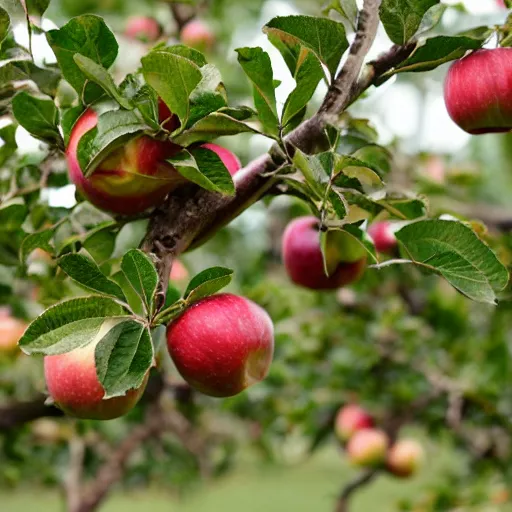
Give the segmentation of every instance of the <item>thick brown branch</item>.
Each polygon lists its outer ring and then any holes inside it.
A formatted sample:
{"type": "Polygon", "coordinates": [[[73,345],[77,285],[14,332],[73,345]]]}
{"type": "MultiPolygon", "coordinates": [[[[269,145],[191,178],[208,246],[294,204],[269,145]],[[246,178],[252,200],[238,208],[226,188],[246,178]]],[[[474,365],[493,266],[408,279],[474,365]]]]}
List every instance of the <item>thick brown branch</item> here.
{"type": "Polygon", "coordinates": [[[178,2],[171,2],[170,5],[171,12],[176,23],[177,28],[177,32],[180,33],[184,26],[196,16],[196,10],[193,6],[178,2]]]}
{"type": "Polygon", "coordinates": [[[49,406],[45,405],[46,396],[42,394],[32,400],[24,402],[18,402],[0,407],[0,432],[19,427],[26,423],[45,417],[58,417],[63,415],[61,410],[53,406],[49,406]]]}

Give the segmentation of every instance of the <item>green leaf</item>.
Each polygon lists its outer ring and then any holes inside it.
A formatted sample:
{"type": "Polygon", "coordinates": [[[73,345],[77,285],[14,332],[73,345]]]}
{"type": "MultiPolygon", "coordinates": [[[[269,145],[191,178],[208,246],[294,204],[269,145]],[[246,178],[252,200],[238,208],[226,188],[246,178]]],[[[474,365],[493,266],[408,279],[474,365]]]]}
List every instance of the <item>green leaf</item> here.
{"type": "Polygon", "coordinates": [[[134,111],[118,110],[105,112],[99,116],[97,126],[85,134],[80,140],[77,151],[78,159],[83,172],[86,177],[90,176],[107,155],[117,148],[121,146],[137,134],[145,130],[147,127],[134,111]]]}
{"type": "Polygon", "coordinates": [[[323,8],[323,12],[327,15],[329,14],[330,10],[334,10],[349,21],[353,29],[355,29],[357,25],[358,9],[357,5],[356,0],[332,0],[323,8]]]}
{"type": "Polygon", "coordinates": [[[0,84],[4,85],[9,83],[27,80],[31,80],[35,82],[41,92],[52,97],[56,95],[58,85],[61,79],[60,73],[56,70],[39,68],[32,61],[26,60],[18,60],[8,62],[0,67],[0,84]]]}
{"type": "Polygon", "coordinates": [[[153,361],[153,347],[149,330],[142,324],[134,320],[126,320],[115,325],[98,343],[95,350],[95,363],[98,377],[105,391],[105,399],[125,395],[129,390],[139,388],[143,383],[153,361]]]}
{"type": "Polygon", "coordinates": [[[18,231],[28,215],[28,209],[22,198],[15,198],[0,205],[0,231],[11,232],[18,231]]]}
{"type": "Polygon", "coordinates": [[[10,28],[10,18],[7,12],[1,6],[0,8],[0,45],[3,40],[4,40],[8,33],[10,28]]]}
{"type": "Polygon", "coordinates": [[[340,23],[329,19],[306,16],[289,16],[285,17],[277,17],[271,20],[264,28],[264,32],[272,35],[280,39],[288,45],[292,42],[310,49],[323,64],[328,68],[331,78],[334,78],[336,72],[342,57],[349,45],[347,40],[344,26],[340,23]]]}
{"type": "Polygon", "coordinates": [[[74,59],[74,54],[80,54],[91,59],[107,69],[111,66],[117,57],[118,45],[114,36],[103,20],[99,16],[87,14],[72,19],[59,30],[52,30],[47,33],[47,39],[55,54],[64,77],[77,92],[84,103],[89,104],[103,95],[103,89],[96,84],[89,81],[87,77],[78,66],[74,59]]]}
{"type": "Polygon", "coordinates": [[[115,297],[123,301],[127,301],[121,289],[117,284],[106,277],[100,270],[96,263],[86,256],[79,254],[68,254],[61,257],[58,262],[59,265],[69,277],[88,290],[115,297]]]}
{"type": "Polygon", "coordinates": [[[205,117],[183,132],[173,139],[175,142],[183,146],[188,146],[199,141],[210,141],[222,136],[234,135],[247,132],[258,133],[258,131],[245,123],[226,114],[221,110],[205,117]]]}
{"type": "Polygon", "coordinates": [[[254,100],[259,119],[263,126],[265,132],[270,135],[277,136],[279,132],[279,121],[277,111],[273,73],[271,62],[269,55],[259,47],[255,48],[250,48],[246,47],[237,49],[238,57],[238,61],[251,82],[253,87],[254,100]]]}
{"type": "Polygon", "coordinates": [[[20,0],[22,4],[24,4],[25,11],[30,15],[42,16],[45,12],[50,4],[50,0],[20,0]]]}
{"type": "Polygon", "coordinates": [[[17,94],[12,101],[12,108],[13,114],[19,124],[29,132],[33,136],[50,144],[57,144],[63,147],[63,142],[58,128],[59,122],[59,113],[53,101],[37,98],[23,91],[17,94]]]}
{"type": "Polygon", "coordinates": [[[121,268],[127,279],[131,285],[144,302],[148,313],[152,313],[154,298],[158,284],[158,274],[152,261],[145,253],[137,249],[132,249],[122,258],[121,268]]]}
{"type": "Polygon", "coordinates": [[[222,267],[213,267],[203,271],[195,276],[190,282],[184,294],[184,298],[189,304],[216,293],[228,285],[232,281],[233,270],[222,267]]]}
{"type": "Polygon", "coordinates": [[[199,51],[188,46],[180,44],[170,46],[158,47],[154,49],[156,51],[169,53],[183,57],[191,61],[199,67],[201,68],[207,64],[207,61],[204,55],[199,51]]]}
{"type": "Polygon", "coordinates": [[[447,62],[458,59],[464,56],[468,50],[475,50],[481,47],[484,40],[480,39],[463,36],[437,36],[426,40],[424,45],[418,47],[411,56],[400,64],[391,72],[386,75],[387,77],[397,73],[406,72],[419,72],[432,70],[447,62]]]}
{"type": "Polygon", "coordinates": [[[64,142],[66,148],[69,143],[69,139],[71,135],[71,132],[74,126],[84,111],[82,104],[78,106],[69,108],[64,111],[61,117],[61,125],[64,137],[64,142]]]}
{"type": "Polygon", "coordinates": [[[48,355],[68,352],[73,349],[90,343],[102,328],[106,328],[115,320],[108,317],[118,317],[125,314],[123,307],[111,298],[93,296],[76,298],[51,306],[32,322],[25,332],[19,343],[23,351],[28,354],[38,353],[48,355]]]}
{"type": "Polygon", "coordinates": [[[176,169],[181,175],[205,189],[211,191],[229,195],[233,195],[235,192],[233,181],[229,172],[222,161],[216,153],[206,148],[199,147],[191,151],[183,150],[174,157],[168,160],[176,169]]]}
{"type": "Polygon", "coordinates": [[[190,113],[190,96],[192,92],[200,82],[202,78],[201,72],[198,66],[190,60],[182,56],[164,51],[152,51],[147,56],[142,59],[142,68],[144,77],[147,83],[153,88],[166,104],[173,113],[177,115],[181,122],[182,126],[186,126],[190,113]]]}
{"type": "Polygon", "coordinates": [[[439,3],[440,0],[383,0],[380,7],[380,18],[389,37],[395,44],[404,44],[412,38],[420,26],[424,15],[430,8],[439,3]]]}
{"type": "Polygon", "coordinates": [[[393,195],[388,195],[383,199],[375,201],[395,217],[403,219],[414,219],[427,216],[427,205],[424,200],[414,197],[401,196],[392,194],[393,195]]]}
{"type": "Polygon", "coordinates": [[[0,146],[0,166],[2,166],[9,158],[15,154],[18,147],[16,140],[16,132],[17,126],[13,123],[0,128],[0,138],[2,143],[0,146]]]}
{"type": "Polygon", "coordinates": [[[405,252],[413,262],[441,275],[464,295],[478,302],[495,303],[496,299],[496,292],[502,291],[507,285],[509,278],[507,270],[488,246],[467,226],[459,222],[443,220],[423,220],[406,226],[395,233],[405,252]]]}
{"type": "Polygon", "coordinates": [[[86,77],[97,84],[124,108],[128,110],[133,109],[133,104],[119,93],[118,89],[111,75],[104,67],[93,60],[81,54],[75,54],[73,58],[76,64],[86,77]]]}
{"type": "Polygon", "coordinates": [[[24,238],[20,250],[20,260],[23,264],[26,260],[26,259],[35,249],[40,248],[52,254],[54,253],[54,248],[49,243],[53,236],[58,225],[35,233],[33,233],[24,238]]]}

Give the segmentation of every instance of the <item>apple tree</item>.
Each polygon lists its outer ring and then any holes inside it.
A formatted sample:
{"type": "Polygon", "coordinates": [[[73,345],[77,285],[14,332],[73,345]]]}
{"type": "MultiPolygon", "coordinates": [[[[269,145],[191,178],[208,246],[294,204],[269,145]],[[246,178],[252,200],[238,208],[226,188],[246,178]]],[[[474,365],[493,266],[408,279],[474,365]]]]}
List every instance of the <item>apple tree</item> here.
{"type": "MultiPolygon", "coordinates": [[[[328,3],[293,1],[295,13],[266,20],[261,28],[268,45],[231,44],[236,18],[255,24],[264,3],[228,0],[135,2],[51,0],[0,0],[0,267],[1,431],[10,446],[0,457],[19,477],[5,471],[0,480],[61,483],[70,512],[96,511],[114,486],[138,475],[150,483],[169,473],[177,475],[175,484],[218,475],[233,465],[235,448],[249,439],[266,458],[276,458],[289,438],[300,437],[308,455],[336,436],[341,450],[358,471],[353,481],[343,482],[334,510],[347,511],[352,494],[384,473],[403,479],[416,473],[429,451],[416,439],[403,435],[403,427],[418,424],[431,439],[450,439],[465,462],[465,469],[447,474],[444,482],[401,506],[406,510],[446,510],[489,503],[489,495],[512,486],[510,334],[511,330],[509,271],[512,247],[507,220],[471,205],[487,201],[481,182],[461,172],[446,176],[447,164],[434,155],[405,151],[397,140],[384,143],[372,123],[359,114],[368,96],[403,82],[422,83],[438,73],[446,74],[443,102],[454,123],[473,136],[512,130],[512,25],[505,6],[484,26],[459,7],[432,0],[335,0],[328,3]],[[242,442],[233,429],[222,430],[212,418],[229,417],[248,433],[242,442]],[[278,100],[283,70],[294,82],[284,101],[278,100]],[[19,446],[37,446],[40,439],[52,439],[42,452],[16,453],[19,446]],[[377,33],[386,38],[387,50],[374,55],[377,33]],[[141,451],[139,467],[130,464],[135,451],[141,451]],[[64,459],[68,477],[58,477],[64,459]]],[[[490,135],[509,147],[509,135],[490,135]]],[[[471,161],[486,160],[482,149],[471,161]]]]}

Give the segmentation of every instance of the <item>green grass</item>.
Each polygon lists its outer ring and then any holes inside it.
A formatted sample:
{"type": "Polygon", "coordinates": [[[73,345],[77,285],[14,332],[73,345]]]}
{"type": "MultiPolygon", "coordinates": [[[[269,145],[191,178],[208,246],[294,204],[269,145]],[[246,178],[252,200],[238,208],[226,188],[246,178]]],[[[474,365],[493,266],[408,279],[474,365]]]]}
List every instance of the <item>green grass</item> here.
{"type": "MultiPolygon", "coordinates": [[[[330,445],[310,460],[287,467],[264,466],[250,458],[240,463],[235,471],[223,478],[202,486],[180,501],[175,496],[161,489],[144,491],[115,493],[102,508],[100,512],[142,512],[147,507],[148,512],[240,512],[281,512],[289,510],[295,512],[329,512],[333,510],[333,504],[341,486],[358,473],[347,466],[336,447],[330,445]]],[[[429,459],[418,478],[405,481],[383,476],[354,497],[352,512],[391,512],[397,510],[396,503],[400,499],[420,496],[418,492],[428,484],[442,477],[442,469],[451,463],[448,450],[428,445],[429,459]]],[[[24,489],[14,492],[2,492],[0,499],[0,511],[5,512],[57,512],[64,509],[57,492],[24,489]]]]}

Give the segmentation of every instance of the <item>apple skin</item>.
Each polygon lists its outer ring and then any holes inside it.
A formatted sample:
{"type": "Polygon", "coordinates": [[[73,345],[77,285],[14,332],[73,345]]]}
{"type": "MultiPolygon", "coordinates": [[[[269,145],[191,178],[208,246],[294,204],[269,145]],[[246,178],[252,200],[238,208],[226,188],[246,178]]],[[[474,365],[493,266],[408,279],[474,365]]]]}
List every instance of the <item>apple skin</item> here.
{"type": "Polygon", "coordinates": [[[391,227],[391,223],[384,221],[376,222],[369,226],[368,231],[369,236],[371,237],[378,252],[385,254],[393,254],[397,247],[397,240],[391,227]]]}
{"type": "Polygon", "coordinates": [[[27,325],[25,322],[11,316],[10,308],[2,307],[0,310],[0,353],[9,354],[15,354],[18,350],[18,342],[26,329],[27,325]]]}
{"type": "Polygon", "coordinates": [[[377,467],[381,465],[386,461],[386,457],[389,446],[389,439],[386,433],[382,430],[371,428],[358,430],[352,437],[347,444],[347,454],[350,462],[354,465],[364,467],[377,467]]]}
{"type": "Polygon", "coordinates": [[[213,143],[207,143],[200,146],[210,150],[216,153],[224,164],[228,170],[231,176],[233,176],[242,168],[241,163],[237,156],[228,149],[213,143]]]}
{"type": "Polygon", "coordinates": [[[181,31],[180,36],[182,43],[200,51],[208,51],[212,49],[215,43],[215,35],[206,23],[200,20],[195,19],[186,24],[181,31]]]}
{"type": "Polygon", "coordinates": [[[44,356],[44,373],[48,390],[56,405],[67,415],[84,419],[107,420],[117,418],[126,414],[134,407],[141,397],[147,384],[148,375],[141,386],[137,389],[129,390],[125,396],[114,397],[109,399],[103,399],[105,392],[97,376],[95,364],[95,348],[98,343],[94,341],[85,346],[64,354],[44,356]]]}
{"type": "Polygon", "coordinates": [[[128,19],[124,34],[129,38],[139,40],[146,43],[155,42],[162,34],[162,28],[158,22],[154,18],[142,16],[135,16],[128,19]]]}
{"type": "Polygon", "coordinates": [[[194,388],[207,395],[218,397],[229,397],[238,394],[248,387],[264,379],[268,373],[273,356],[274,346],[273,324],[268,314],[258,305],[246,298],[230,294],[219,294],[200,300],[194,304],[168,326],[167,339],[169,353],[182,377],[194,388]]]}
{"type": "Polygon", "coordinates": [[[444,87],[444,98],[449,115],[458,126],[470,134],[479,134],[505,132],[512,130],[512,48],[479,49],[452,64],[447,74],[444,87]]]}
{"type": "Polygon", "coordinates": [[[344,442],[348,441],[356,432],[363,429],[372,428],[374,424],[373,418],[369,415],[367,411],[357,404],[350,404],[341,408],[336,416],[335,425],[335,430],[336,434],[341,441],[344,442]]]}
{"type": "Polygon", "coordinates": [[[92,109],[88,109],[74,125],[66,153],[70,178],[82,195],[98,208],[112,213],[126,215],[138,214],[161,203],[170,191],[185,181],[173,167],[164,160],[180,151],[180,147],[168,141],[155,140],[145,135],[136,137],[108,155],[89,178],[84,177],[77,158],[77,147],[82,136],[97,125],[98,116],[92,109]]]}
{"type": "Polygon", "coordinates": [[[415,440],[409,439],[404,439],[396,442],[389,451],[387,461],[387,468],[390,473],[400,478],[408,478],[415,474],[421,465],[425,456],[424,451],[420,443],[415,440]]]}
{"type": "Polygon", "coordinates": [[[315,290],[323,290],[336,289],[357,280],[364,272],[366,265],[366,257],[353,262],[339,262],[333,273],[329,277],[325,273],[323,259],[320,244],[320,235],[318,229],[318,218],[311,216],[296,218],[286,228],[282,243],[282,255],[285,267],[291,280],[298,285],[315,290]]]}

